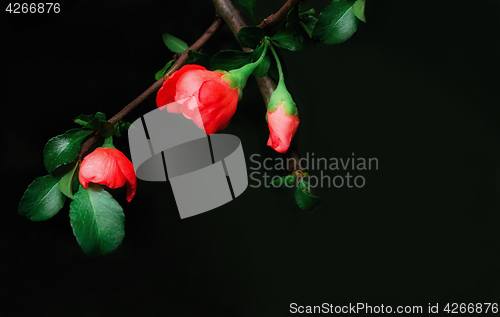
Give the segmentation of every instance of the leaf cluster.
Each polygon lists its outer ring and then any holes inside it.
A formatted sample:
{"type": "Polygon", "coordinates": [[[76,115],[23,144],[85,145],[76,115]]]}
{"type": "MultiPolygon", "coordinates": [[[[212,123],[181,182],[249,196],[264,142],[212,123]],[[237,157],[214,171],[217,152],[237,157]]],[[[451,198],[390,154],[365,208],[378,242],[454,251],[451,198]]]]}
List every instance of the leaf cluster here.
{"type": "MultiPolygon", "coordinates": [[[[321,42],[325,44],[339,44],[345,42],[356,33],[360,21],[367,22],[364,14],[365,0],[334,0],[320,12],[318,17],[315,16],[315,10],[311,9],[303,11],[306,1],[302,1],[299,5],[290,10],[287,14],[286,21],[271,38],[274,44],[279,47],[294,52],[303,52],[313,47],[317,42],[321,42]]],[[[258,27],[250,26],[241,28],[238,34],[238,38],[242,44],[253,49],[265,36],[264,30],[258,27]]]]}
{"type": "MultiPolygon", "coordinates": [[[[163,33],[162,38],[165,45],[168,49],[174,53],[179,54],[184,52],[189,49],[188,44],[184,41],[168,33],[163,33]]],[[[188,59],[185,64],[190,64],[195,63],[200,64],[204,64],[209,68],[209,56],[203,53],[191,50],[188,50],[188,59]]],[[[155,73],[155,80],[159,80],[168,70],[168,69],[174,65],[176,57],[168,62],[162,69],[155,73]]]]}
{"type": "Polygon", "coordinates": [[[55,216],[63,207],[67,198],[72,200],[69,206],[70,223],[78,243],[86,254],[105,254],[111,252],[119,246],[124,236],[124,216],[122,208],[111,195],[97,184],[93,184],[86,189],[81,186],[78,178],[80,163],[77,159],[83,142],[91,135],[96,132],[105,138],[114,135],[121,137],[130,126],[129,123],[120,121],[114,125],[107,121],[104,113],[99,112],[92,115],[80,115],[73,120],[82,127],[72,129],[50,139],[46,144],[43,151],[44,164],[49,174],[37,178],[30,184],[22,197],[18,207],[18,213],[32,221],[45,221],[55,216]]]}
{"type": "MultiPolygon", "coordinates": [[[[274,35],[268,38],[274,46],[293,52],[303,52],[312,48],[319,42],[326,44],[339,44],[344,42],[354,35],[358,28],[360,20],[365,21],[364,14],[364,8],[365,0],[334,0],[322,10],[317,18],[315,9],[304,10],[305,0],[287,13],[286,20],[274,35]]],[[[253,61],[260,56],[259,49],[267,36],[263,28],[256,26],[243,26],[238,33],[238,40],[246,47],[255,48],[254,52],[245,52],[233,50],[221,51],[215,54],[210,60],[211,70],[229,70],[241,67],[253,61]]],[[[269,73],[274,79],[278,79],[276,65],[267,55],[264,65],[257,69],[255,75],[262,77],[269,73]]],[[[245,1],[239,1],[243,6],[245,1]]]]}

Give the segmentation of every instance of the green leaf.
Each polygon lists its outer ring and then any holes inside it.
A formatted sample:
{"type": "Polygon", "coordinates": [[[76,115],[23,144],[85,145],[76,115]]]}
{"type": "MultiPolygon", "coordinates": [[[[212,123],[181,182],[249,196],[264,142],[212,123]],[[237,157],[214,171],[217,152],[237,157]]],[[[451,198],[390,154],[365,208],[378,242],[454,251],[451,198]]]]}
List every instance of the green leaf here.
{"type": "Polygon", "coordinates": [[[74,122],[83,126],[87,124],[89,122],[94,118],[94,115],[88,115],[80,114],[80,115],[75,118],[74,117],[74,122]]]}
{"type": "Polygon", "coordinates": [[[83,126],[85,126],[89,124],[92,120],[99,121],[106,121],[106,116],[105,114],[101,112],[97,112],[96,114],[88,115],[81,114],[74,119],[74,122],[83,126]]]}
{"type": "Polygon", "coordinates": [[[74,198],[70,205],[69,217],[73,232],[80,246],[84,252],[89,255],[106,254],[116,249],[121,243],[125,235],[124,226],[125,216],[122,208],[114,198],[109,193],[96,184],[92,184],[86,189],[80,186],[78,191],[74,194],[74,198]]]}
{"type": "Polygon", "coordinates": [[[268,72],[270,68],[271,64],[271,60],[269,56],[266,56],[255,69],[252,74],[258,77],[264,77],[268,72]]]}
{"type": "Polygon", "coordinates": [[[104,121],[106,122],[100,122],[99,125],[97,132],[99,132],[100,135],[105,138],[112,136],[114,133],[114,125],[108,121],[104,121]]]}
{"type": "Polygon", "coordinates": [[[172,59],[160,70],[155,74],[155,80],[159,80],[164,74],[171,66],[175,61],[175,59],[172,59]]]}
{"type": "Polygon", "coordinates": [[[58,167],[73,162],[78,156],[83,140],[92,133],[92,130],[87,130],[76,128],[67,131],[66,133],[54,137],[48,141],[43,150],[44,164],[48,172],[51,173],[58,167]]]}
{"type": "Polygon", "coordinates": [[[36,178],[29,186],[22,197],[18,207],[18,213],[32,221],[43,221],[49,219],[58,213],[63,206],[66,198],[59,189],[58,185],[59,177],[56,177],[51,174],[45,176],[36,178]]]}
{"type": "Polygon", "coordinates": [[[293,8],[287,13],[287,14],[285,27],[288,28],[294,27],[299,21],[299,11],[297,7],[297,6],[293,8]]]}
{"type": "Polygon", "coordinates": [[[301,29],[290,30],[290,28],[282,27],[277,34],[272,37],[273,40],[279,43],[280,47],[294,52],[302,52],[307,50],[313,47],[314,43],[305,30],[301,28],[301,29]]]}
{"type": "Polygon", "coordinates": [[[128,122],[120,121],[115,124],[115,130],[114,135],[119,138],[121,138],[125,133],[131,126],[132,125],[128,122]]]}
{"type": "Polygon", "coordinates": [[[320,14],[313,32],[313,37],[320,40],[326,44],[339,44],[344,42],[354,35],[357,30],[359,22],[352,10],[352,7],[355,1],[349,0],[338,1],[334,1],[324,8],[320,14]]]}
{"type": "Polygon", "coordinates": [[[237,0],[237,2],[246,8],[249,12],[254,20],[256,19],[254,13],[254,11],[257,0],[237,0]]]}
{"type": "Polygon", "coordinates": [[[352,7],[353,14],[359,19],[364,22],[366,23],[365,10],[365,0],[357,0],[352,7]]]}
{"type": "Polygon", "coordinates": [[[247,47],[254,48],[256,48],[264,38],[265,34],[265,33],[264,29],[256,26],[245,26],[240,29],[238,33],[238,38],[243,45],[247,47]]]}
{"type": "Polygon", "coordinates": [[[263,46],[259,46],[257,49],[251,52],[247,52],[234,50],[226,50],[220,51],[213,56],[210,60],[210,65],[212,70],[220,70],[229,71],[233,69],[237,69],[249,63],[256,61],[260,56],[262,52],[263,46]]]}
{"type": "Polygon", "coordinates": [[[98,111],[95,115],[95,119],[96,117],[99,121],[103,122],[106,121],[106,117],[105,113],[99,112],[98,111]]]}
{"type": "Polygon", "coordinates": [[[82,127],[84,129],[90,129],[96,131],[99,129],[100,121],[97,117],[94,117],[94,118],[87,123],[87,124],[82,127]]]}
{"type": "Polygon", "coordinates": [[[313,15],[316,13],[316,10],[313,8],[310,9],[304,12],[300,12],[299,15],[299,17],[301,17],[313,15]]]}
{"type": "Polygon", "coordinates": [[[175,53],[181,53],[188,49],[188,45],[185,42],[178,38],[174,36],[167,33],[164,33],[162,36],[164,42],[168,49],[175,53]]]}
{"type": "Polygon", "coordinates": [[[300,208],[304,210],[309,211],[313,209],[321,203],[321,198],[316,196],[314,196],[297,188],[295,192],[295,200],[297,204],[300,208]]]}
{"type": "Polygon", "coordinates": [[[285,182],[285,177],[283,177],[285,176],[274,179],[270,182],[270,186],[271,185],[275,187],[278,188],[283,186],[285,182]]]}
{"type": "Polygon", "coordinates": [[[196,62],[198,64],[204,64],[208,67],[210,58],[207,54],[198,52],[197,51],[189,50],[188,53],[189,60],[185,63],[187,64],[191,64],[196,62]]]}
{"type": "Polygon", "coordinates": [[[292,185],[295,179],[296,179],[296,175],[294,173],[293,175],[289,175],[283,176],[279,178],[275,179],[270,182],[270,185],[275,186],[273,187],[279,188],[286,184],[291,185],[292,185]]]}
{"type": "Polygon", "coordinates": [[[110,136],[113,135],[114,131],[114,127],[109,121],[105,121],[105,117],[99,117],[96,115],[92,120],[82,127],[84,129],[90,129],[95,131],[105,138],[110,136]]]}
{"type": "Polygon", "coordinates": [[[310,194],[308,190],[309,184],[305,181],[302,179],[298,187],[295,192],[295,200],[298,206],[302,209],[308,211],[313,209],[321,203],[321,198],[310,194]]]}
{"type": "Polygon", "coordinates": [[[114,126],[108,121],[106,121],[106,116],[103,112],[98,112],[92,116],[85,115],[81,115],[75,119],[80,123],[87,119],[91,119],[81,128],[86,129],[90,129],[98,132],[101,136],[106,137],[113,135],[114,131],[114,126]]]}
{"type": "Polygon", "coordinates": [[[76,172],[78,169],[79,163],[77,162],[71,170],[62,176],[58,183],[58,187],[61,192],[67,197],[71,199],[73,199],[73,193],[74,177],[78,175],[76,172]]]}
{"type": "Polygon", "coordinates": [[[221,70],[228,71],[239,68],[251,62],[252,62],[253,54],[252,52],[247,52],[232,50],[224,50],[217,53],[211,58],[210,63],[212,70],[221,70]]]}
{"type": "Polygon", "coordinates": [[[277,34],[274,35],[271,39],[277,42],[281,48],[289,50],[295,52],[301,52],[309,49],[313,47],[314,43],[309,34],[302,25],[299,15],[297,7],[295,7],[290,11],[288,12],[285,26],[280,28],[277,34]]]}
{"type": "Polygon", "coordinates": [[[309,192],[309,188],[310,186],[308,182],[303,179],[302,178],[299,184],[299,188],[302,190],[309,192]]]}
{"type": "Polygon", "coordinates": [[[285,178],[285,182],[289,184],[290,185],[292,185],[296,178],[296,174],[291,174],[293,175],[287,175],[285,178]]]}
{"type": "Polygon", "coordinates": [[[299,23],[301,26],[306,32],[310,38],[312,38],[314,29],[318,19],[316,17],[312,16],[306,16],[308,17],[303,17],[299,23]]]}

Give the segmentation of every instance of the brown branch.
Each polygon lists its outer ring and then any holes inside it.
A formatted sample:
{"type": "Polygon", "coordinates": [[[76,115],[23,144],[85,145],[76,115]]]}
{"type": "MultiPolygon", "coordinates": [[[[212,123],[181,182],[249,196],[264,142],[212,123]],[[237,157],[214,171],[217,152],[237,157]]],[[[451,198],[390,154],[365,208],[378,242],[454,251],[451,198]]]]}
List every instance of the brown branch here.
{"type": "Polygon", "coordinates": [[[286,16],[289,11],[301,2],[301,0],[288,0],[278,11],[262,21],[258,26],[265,29],[269,29],[280,23],[285,21],[286,20],[286,16]]]}
{"type": "MultiPolygon", "coordinates": [[[[213,0],[217,15],[221,17],[226,22],[236,39],[237,41],[238,39],[237,35],[241,27],[248,25],[241,14],[234,5],[231,0],[213,0]]],[[[263,77],[255,77],[260,91],[263,97],[266,109],[272,94],[276,88],[276,84],[270,76],[267,75],[263,77]]],[[[284,155],[287,165],[288,172],[294,172],[302,168],[300,165],[300,155],[293,139],[288,150],[284,155]]],[[[295,0],[289,0],[280,10],[271,16],[275,18],[265,20],[262,22],[269,21],[265,23],[265,27],[269,27],[285,20],[287,12],[301,1],[295,0]]],[[[244,51],[252,51],[252,48],[244,47],[238,40],[238,42],[244,51]]]]}
{"type": "MultiPolygon", "coordinates": [[[[165,74],[145,91],[121,110],[108,121],[114,124],[121,120],[129,113],[145,100],[148,97],[160,88],[165,80],[167,78],[174,72],[180,68],[188,59],[188,54],[189,50],[198,51],[219,28],[222,25],[223,21],[220,17],[216,16],[216,18],[212,25],[210,26],[200,38],[178,57],[176,61],[168,70],[165,74]]],[[[80,161],[88,149],[96,142],[99,136],[95,132],[94,135],[85,142],[82,146],[79,154],[76,160],[80,161]]]]}

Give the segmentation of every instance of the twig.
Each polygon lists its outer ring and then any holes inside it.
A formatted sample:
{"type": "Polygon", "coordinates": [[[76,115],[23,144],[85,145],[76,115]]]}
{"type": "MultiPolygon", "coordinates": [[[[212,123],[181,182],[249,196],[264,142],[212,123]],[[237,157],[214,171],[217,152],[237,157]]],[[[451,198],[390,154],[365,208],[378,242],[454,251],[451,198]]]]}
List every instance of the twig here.
{"type": "Polygon", "coordinates": [[[301,0],[288,0],[278,11],[262,21],[258,26],[265,29],[269,29],[280,23],[285,21],[287,13],[293,8],[301,2],[301,0]]]}
{"type": "MultiPolygon", "coordinates": [[[[221,17],[226,22],[236,39],[238,40],[237,35],[241,27],[248,25],[241,14],[234,5],[231,0],[213,0],[217,15],[221,17]]],[[[266,107],[269,102],[270,97],[276,88],[276,84],[270,76],[268,75],[261,77],[255,77],[260,91],[263,97],[266,107]]],[[[284,155],[287,163],[287,168],[289,172],[295,172],[296,170],[303,169],[300,165],[300,155],[293,139],[288,150],[284,155]]],[[[279,11],[266,20],[265,27],[269,27],[285,20],[287,12],[300,2],[300,0],[288,0],[285,4],[279,11]]],[[[244,46],[238,41],[238,42],[244,51],[252,51],[252,49],[244,46]]]]}
{"type": "MultiPolygon", "coordinates": [[[[189,50],[197,51],[202,47],[215,32],[219,29],[223,22],[223,21],[218,15],[213,23],[198,40],[179,56],[175,62],[164,75],[139,96],[127,105],[108,121],[114,124],[121,120],[129,113],[145,100],[148,97],[160,88],[165,80],[167,78],[174,72],[180,68],[188,59],[188,54],[189,50]]],[[[80,161],[85,153],[96,142],[99,136],[95,132],[94,135],[85,142],[82,146],[79,154],[76,160],[80,161]]]]}

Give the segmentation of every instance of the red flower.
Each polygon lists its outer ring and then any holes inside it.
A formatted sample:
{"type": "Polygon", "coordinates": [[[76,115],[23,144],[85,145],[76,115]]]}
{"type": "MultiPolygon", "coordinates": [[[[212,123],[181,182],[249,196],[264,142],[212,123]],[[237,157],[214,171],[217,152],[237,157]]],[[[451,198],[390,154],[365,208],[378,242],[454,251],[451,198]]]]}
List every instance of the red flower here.
{"type": "Polygon", "coordinates": [[[158,92],[156,101],[159,108],[166,107],[168,112],[175,113],[182,113],[185,117],[194,121],[197,126],[205,130],[206,134],[212,134],[227,127],[232,117],[236,110],[240,90],[234,83],[228,73],[217,71],[210,71],[199,65],[186,65],[167,78],[158,92]]]}
{"type": "Polygon", "coordinates": [[[132,163],[123,153],[116,149],[112,148],[99,147],[84,158],[79,171],[79,178],[80,182],[84,188],[87,188],[90,182],[104,185],[112,189],[124,186],[126,183],[127,189],[126,199],[129,203],[135,195],[137,182],[134,168],[132,163]]]}
{"type": "Polygon", "coordinates": [[[284,106],[284,102],[280,102],[277,108],[272,111],[268,107],[267,118],[270,134],[267,144],[280,153],[285,153],[288,149],[293,138],[298,128],[300,122],[297,111],[294,103],[289,112],[290,115],[285,113],[284,106]]]}

